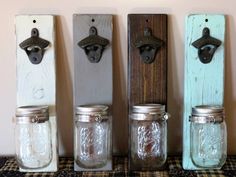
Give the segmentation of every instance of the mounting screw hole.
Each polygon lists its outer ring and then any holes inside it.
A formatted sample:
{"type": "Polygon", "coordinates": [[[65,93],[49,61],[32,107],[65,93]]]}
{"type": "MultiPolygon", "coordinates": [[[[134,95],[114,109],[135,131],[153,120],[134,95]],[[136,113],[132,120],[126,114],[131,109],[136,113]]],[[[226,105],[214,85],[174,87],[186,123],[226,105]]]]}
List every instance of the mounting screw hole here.
{"type": "Polygon", "coordinates": [[[149,21],[147,18],[146,20],[147,24],[149,21]]]}
{"type": "Polygon", "coordinates": [[[205,22],[208,22],[208,19],[205,19],[205,22]]]}
{"type": "Polygon", "coordinates": [[[36,20],[33,20],[33,23],[36,23],[36,20]]]}
{"type": "Polygon", "coordinates": [[[94,19],[90,20],[93,22],[96,20],[94,19]]]}

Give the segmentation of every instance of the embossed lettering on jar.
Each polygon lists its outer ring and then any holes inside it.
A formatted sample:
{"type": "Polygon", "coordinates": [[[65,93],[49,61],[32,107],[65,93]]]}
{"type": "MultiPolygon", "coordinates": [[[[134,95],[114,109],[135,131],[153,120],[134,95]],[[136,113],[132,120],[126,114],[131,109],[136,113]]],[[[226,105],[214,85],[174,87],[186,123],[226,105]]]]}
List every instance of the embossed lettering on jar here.
{"type": "Polygon", "coordinates": [[[167,157],[167,123],[168,115],[165,111],[165,106],[158,104],[144,104],[138,105],[133,106],[132,114],[130,116],[130,166],[131,170],[155,170],[162,166],[165,162],[167,157]]]}
{"type": "Polygon", "coordinates": [[[51,131],[49,119],[49,115],[48,106],[25,106],[17,108],[16,112],[16,116],[15,139],[16,153],[16,157],[19,167],[26,169],[39,169],[45,167],[51,163],[52,157],[52,148],[51,131]]]}
{"type": "Polygon", "coordinates": [[[190,151],[192,160],[195,165],[200,168],[214,168],[218,169],[222,167],[226,161],[227,153],[227,138],[226,125],[224,119],[225,115],[224,114],[224,108],[220,106],[199,105],[201,106],[196,106],[192,108],[192,114],[190,117],[191,126],[190,151]]]}
{"type": "Polygon", "coordinates": [[[108,113],[108,106],[102,105],[84,105],[76,107],[76,119],[75,126],[76,124],[75,141],[75,160],[78,166],[89,169],[95,168],[94,169],[103,167],[107,164],[108,160],[111,160],[111,118],[108,113]]]}

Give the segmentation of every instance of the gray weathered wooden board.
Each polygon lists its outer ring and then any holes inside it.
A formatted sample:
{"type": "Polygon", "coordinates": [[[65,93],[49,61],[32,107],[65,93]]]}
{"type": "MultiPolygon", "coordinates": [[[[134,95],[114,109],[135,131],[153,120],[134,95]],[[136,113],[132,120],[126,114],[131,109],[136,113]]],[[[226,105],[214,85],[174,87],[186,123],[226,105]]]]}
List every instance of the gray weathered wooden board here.
{"type": "MultiPolygon", "coordinates": [[[[91,15],[87,14],[80,15],[76,13],[73,17],[73,32],[74,60],[74,110],[77,105],[92,104],[106,104],[112,106],[113,83],[112,78],[113,78],[112,61],[112,33],[113,29],[112,20],[112,15],[101,15],[95,14],[91,15]],[[89,36],[89,29],[93,26],[97,28],[98,35],[109,40],[109,44],[103,52],[100,62],[96,63],[92,63],[88,60],[86,55],[83,49],[78,46],[78,42],[85,38],[89,36]]],[[[97,169],[95,170],[112,170],[112,164],[110,160],[105,167],[97,169]]],[[[79,168],[75,162],[75,170],[83,171],[88,169],[79,168]]]]}

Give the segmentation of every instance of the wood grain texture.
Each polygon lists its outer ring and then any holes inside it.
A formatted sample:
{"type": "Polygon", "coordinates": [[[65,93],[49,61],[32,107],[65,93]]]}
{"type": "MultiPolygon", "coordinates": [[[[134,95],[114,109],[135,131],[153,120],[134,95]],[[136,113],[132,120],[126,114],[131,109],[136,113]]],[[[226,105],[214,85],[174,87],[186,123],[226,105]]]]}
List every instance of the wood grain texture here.
{"type": "MultiPolygon", "coordinates": [[[[149,15],[141,14],[129,14],[128,17],[128,95],[129,115],[132,111],[132,106],[136,104],[151,103],[157,103],[167,105],[167,42],[167,15],[163,14],[147,14],[149,15]],[[138,49],[134,45],[138,37],[143,36],[145,27],[151,28],[153,36],[162,40],[164,43],[156,54],[155,59],[151,64],[145,64],[142,59],[138,49]]],[[[132,170],[141,170],[135,168],[129,160],[129,168],[132,170]]]]}
{"type": "Polygon", "coordinates": [[[52,145],[53,155],[51,163],[47,167],[39,169],[29,170],[20,168],[20,171],[35,172],[50,172],[57,171],[58,167],[58,156],[57,133],[56,108],[56,81],[55,62],[56,58],[55,53],[55,17],[51,15],[17,15],[16,18],[16,41],[17,63],[17,107],[31,105],[49,105],[49,120],[51,124],[52,136],[52,145]],[[45,51],[43,59],[41,63],[36,65],[31,64],[25,51],[20,48],[19,45],[20,43],[31,36],[31,28],[37,28],[39,32],[39,36],[44,39],[47,39],[50,43],[50,45],[46,51],[45,51]]]}
{"type": "MultiPolygon", "coordinates": [[[[112,36],[113,26],[112,19],[113,19],[112,15],[105,15],[95,14],[91,15],[87,14],[81,15],[76,14],[73,16],[73,20],[74,58],[74,108],[79,105],[90,104],[104,104],[112,106],[113,90],[113,72],[112,65],[113,61],[112,56],[112,36]],[[96,27],[98,35],[109,40],[109,44],[103,52],[101,59],[98,63],[92,63],[88,60],[86,55],[83,49],[78,46],[78,42],[85,38],[89,36],[89,30],[92,26],[96,27]]],[[[112,170],[112,163],[111,158],[105,167],[97,169],[95,171],[107,170],[112,170]]],[[[90,169],[85,169],[80,167],[74,162],[74,169],[77,171],[94,171],[95,170],[90,169]]],[[[74,154],[76,157],[76,150],[74,154]]]]}
{"type": "Polygon", "coordinates": [[[191,113],[191,108],[197,105],[208,104],[214,104],[223,105],[224,89],[224,57],[225,23],[225,19],[224,15],[213,15],[203,14],[201,15],[191,15],[186,18],[185,58],[185,70],[184,93],[184,100],[183,135],[183,168],[191,170],[197,169],[192,162],[190,156],[190,126],[189,117],[191,113]],[[221,45],[216,51],[212,60],[209,64],[205,64],[201,63],[198,57],[198,52],[196,48],[191,45],[194,41],[202,36],[202,31],[204,27],[208,27],[210,30],[210,35],[222,41],[221,45]]]}
{"type": "Polygon", "coordinates": [[[147,14],[149,15],[141,14],[129,14],[128,17],[128,94],[129,110],[134,104],[145,103],[156,103],[167,104],[167,31],[167,15],[163,14],[147,14]],[[154,62],[150,64],[146,64],[142,61],[140,56],[139,51],[134,45],[134,43],[138,36],[142,36],[144,31],[144,27],[150,27],[152,30],[152,35],[164,41],[163,46],[159,50],[156,55],[154,62]]]}

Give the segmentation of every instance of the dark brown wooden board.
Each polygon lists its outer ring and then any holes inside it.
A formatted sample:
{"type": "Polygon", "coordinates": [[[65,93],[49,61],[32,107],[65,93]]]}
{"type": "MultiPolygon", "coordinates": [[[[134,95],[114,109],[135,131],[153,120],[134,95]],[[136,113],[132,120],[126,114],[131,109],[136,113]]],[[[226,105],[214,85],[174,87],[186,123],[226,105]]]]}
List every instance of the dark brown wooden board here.
{"type": "Polygon", "coordinates": [[[158,103],[166,105],[167,103],[167,40],[167,33],[168,35],[167,26],[167,14],[129,14],[128,17],[128,95],[129,111],[134,104],[149,103],[158,103]],[[160,39],[164,42],[160,49],[157,51],[155,59],[153,63],[149,64],[145,64],[142,60],[138,50],[134,44],[137,38],[143,35],[145,26],[152,29],[152,35],[160,39]]]}

